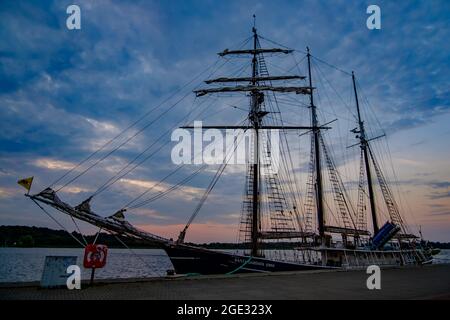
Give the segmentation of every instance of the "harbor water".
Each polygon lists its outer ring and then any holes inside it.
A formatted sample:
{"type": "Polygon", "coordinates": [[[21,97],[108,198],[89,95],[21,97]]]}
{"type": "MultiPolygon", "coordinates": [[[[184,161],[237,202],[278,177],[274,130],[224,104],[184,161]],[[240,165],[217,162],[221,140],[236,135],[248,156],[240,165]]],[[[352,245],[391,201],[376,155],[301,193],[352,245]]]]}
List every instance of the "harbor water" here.
{"type": "MultiPolygon", "coordinates": [[[[168,257],[163,250],[157,249],[109,249],[106,266],[102,269],[96,270],[96,278],[101,279],[130,278],[139,278],[165,276],[167,271],[173,267],[168,257]]],[[[0,282],[19,282],[40,281],[44,265],[45,256],[77,256],[77,264],[82,267],[84,250],[80,248],[0,248],[0,282]]],[[[450,250],[442,250],[440,254],[435,256],[434,263],[450,263],[450,250]]],[[[90,275],[90,270],[82,268],[82,279],[89,279],[90,275]]]]}

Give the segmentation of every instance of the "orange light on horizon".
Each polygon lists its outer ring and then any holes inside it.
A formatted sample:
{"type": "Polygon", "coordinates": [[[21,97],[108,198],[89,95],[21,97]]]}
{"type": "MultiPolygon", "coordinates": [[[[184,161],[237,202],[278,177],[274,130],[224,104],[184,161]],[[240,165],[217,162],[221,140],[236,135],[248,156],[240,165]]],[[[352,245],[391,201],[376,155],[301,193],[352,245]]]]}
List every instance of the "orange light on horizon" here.
{"type": "MultiPolygon", "coordinates": [[[[236,237],[237,233],[236,226],[231,224],[224,224],[214,223],[197,223],[191,224],[186,235],[186,242],[202,243],[219,242],[236,242],[236,237]]],[[[186,226],[182,224],[162,225],[140,224],[142,225],[137,225],[138,228],[151,233],[164,237],[176,240],[180,232],[186,226]]]]}

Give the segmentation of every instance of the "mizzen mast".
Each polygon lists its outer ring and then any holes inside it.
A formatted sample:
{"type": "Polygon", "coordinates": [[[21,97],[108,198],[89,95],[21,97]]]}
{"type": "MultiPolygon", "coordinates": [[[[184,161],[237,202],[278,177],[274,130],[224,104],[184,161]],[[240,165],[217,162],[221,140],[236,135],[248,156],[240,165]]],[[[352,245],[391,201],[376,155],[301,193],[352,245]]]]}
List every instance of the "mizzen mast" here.
{"type": "Polygon", "coordinates": [[[379,227],[377,219],[375,198],[373,184],[369,159],[369,142],[366,137],[364,123],[362,120],[360,110],[358,95],[356,84],[355,75],[352,71],[352,79],[354,92],[355,96],[358,120],[359,130],[354,128],[351,132],[360,134],[356,137],[360,139],[360,147],[363,152],[364,161],[368,187],[370,206],[371,210],[372,222],[374,234],[377,234],[379,230],[379,227]]]}

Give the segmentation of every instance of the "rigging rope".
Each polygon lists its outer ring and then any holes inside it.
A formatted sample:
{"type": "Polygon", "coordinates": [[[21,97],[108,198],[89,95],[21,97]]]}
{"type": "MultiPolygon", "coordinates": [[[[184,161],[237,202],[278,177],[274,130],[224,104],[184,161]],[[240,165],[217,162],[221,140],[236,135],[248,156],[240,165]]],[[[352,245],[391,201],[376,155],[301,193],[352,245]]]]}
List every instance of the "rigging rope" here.
{"type": "MultiPolygon", "coordinates": [[[[340,68],[321,59],[315,56],[311,55],[311,56],[320,62],[345,74],[349,76],[352,74],[340,68]]],[[[279,46],[283,47],[290,50],[294,50],[295,51],[303,54],[307,54],[307,52],[303,51],[304,50],[290,48],[275,41],[269,39],[260,35],[259,36],[259,37],[276,45],[279,46]]]]}
{"type": "Polygon", "coordinates": [[[162,183],[167,179],[183,168],[183,166],[179,166],[177,169],[171,172],[162,179],[157,183],[148,188],[147,190],[142,193],[137,197],[125,205],[124,208],[136,208],[142,206],[141,204],[146,202],[148,199],[141,202],[140,202],[134,206],[132,206],[132,204],[147,194],[152,190],[158,186],[162,183]]]}
{"type": "MultiPolygon", "coordinates": [[[[146,204],[162,197],[169,193],[171,191],[176,189],[180,186],[179,184],[189,181],[202,170],[206,168],[205,166],[202,167],[193,174],[183,180],[174,186],[167,190],[149,199],[145,200],[134,206],[128,207],[137,200],[149,192],[155,187],[160,184],[164,181],[169,177],[187,165],[183,164],[170,173],[161,180],[156,184],[149,188],[142,194],[125,205],[124,209],[125,208],[129,207],[130,209],[140,207],[146,204]],[[147,200],[151,200],[147,202],[147,200]]],[[[111,183],[114,183],[133,170],[139,165],[146,161],[150,157],[159,151],[165,145],[163,145],[148,157],[144,159],[130,170],[116,179],[111,183]]],[[[206,109],[205,109],[197,115],[200,116],[206,109]]],[[[112,184],[109,185],[108,187],[112,184]]]]}
{"type": "MultiPolygon", "coordinates": [[[[58,189],[57,188],[56,193],[83,175],[92,168],[112,154],[145,130],[155,122],[161,118],[188,96],[191,92],[190,91],[180,99],[155,119],[142,128],[133,135],[127,139],[122,143],[108,153],[75,177],[58,189]]],[[[185,87],[190,84],[198,78],[204,73],[211,69],[216,65],[218,61],[207,68],[170,97],[164,101],[166,101],[173,97],[185,87]]],[[[229,62],[227,60],[214,70],[210,75],[210,76],[216,72],[226,64],[229,62]]],[[[136,122],[137,123],[139,122],[144,118],[152,111],[157,109],[161,104],[144,115],[145,116],[136,122]]],[[[76,168],[73,168],[69,171],[72,171],[76,168]]],[[[106,146],[104,146],[100,149],[102,149],[106,146]]],[[[97,150],[95,153],[101,150],[97,150]]],[[[90,158],[94,155],[92,155],[88,158],[90,158]]],[[[88,159],[86,159],[82,162],[84,162],[88,159]]],[[[127,128],[125,131],[129,130],[127,128]]]]}
{"type": "MultiPolygon", "coordinates": [[[[410,215],[417,230],[418,232],[420,229],[420,227],[415,216],[413,211],[410,206],[408,202],[404,200],[399,181],[397,174],[394,167],[392,156],[388,140],[385,138],[383,140],[385,144],[385,150],[376,150],[380,156],[382,161],[379,165],[383,166],[383,162],[385,161],[389,162],[391,172],[392,172],[394,183],[396,190],[396,197],[398,198],[400,206],[403,212],[407,210],[410,215]],[[384,154],[387,154],[387,160],[384,159],[384,154]]],[[[377,125],[386,138],[387,135],[383,128],[375,112],[373,107],[368,100],[358,81],[356,81],[357,88],[361,92],[361,96],[365,105],[366,105],[366,109],[372,112],[372,115],[375,120],[377,125]]],[[[410,232],[409,227],[406,223],[404,227],[406,231],[404,232],[410,232]]],[[[374,148],[378,149],[377,143],[374,148]]],[[[374,137],[374,134],[371,130],[371,133],[374,137]]],[[[387,181],[388,183],[391,181],[387,181]]]]}
{"type": "MultiPolygon", "coordinates": [[[[202,171],[207,167],[207,165],[203,165],[203,166],[193,173],[176,184],[171,186],[170,188],[164,191],[161,191],[157,194],[132,206],[130,205],[135,201],[133,200],[123,208],[130,209],[135,209],[143,206],[149,203],[159,199],[165,196],[171,192],[181,187],[186,183],[190,181],[202,171]]],[[[151,187],[142,194],[137,198],[134,200],[136,200],[142,196],[149,192],[175,172],[172,172],[172,173],[168,175],[162,180],[156,184],[151,187]]]]}
{"type": "Polygon", "coordinates": [[[93,244],[96,244],[98,238],[102,229],[102,227],[100,227],[98,231],[94,240],[93,244]]]}
{"type": "Polygon", "coordinates": [[[155,119],[146,125],[124,141],[115,148],[110,151],[105,155],[99,159],[80,173],[70,180],[65,184],[61,187],[56,190],[56,192],[60,192],[59,191],[67,186],[86,173],[95,166],[102,161],[111,155],[134,138],[145,130],[170,111],[190,94],[190,92],[189,92],[185,95],[174,104],[172,105],[155,119]]]}
{"type": "Polygon", "coordinates": [[[87,241],[84,236],[75,220],[71,214],[70,216],[78,231],[80,233],[83,240],[86,246],[88,244],[87,241]]]}
{"type": "MultiPolygon", "coordinates": [[[[161,114],[155,119],[142,128],[115,148],[99,159],[86,169],[55,191],[59,191],[83,175],[87,172],[92,168],[115,152],[145,130],[162,117],[166,114],[188,96],[191,92],[190,91],[175,103],[171,105],[168,109],[161,114]]],[[[182,87],[184,87],[188,85],[194,81],[200,76],[204,73],[209,70],[217,64],[216,62],[194,78],[186,85],[182,87]]],[[[106,182],[107,185],[103,185],[93,194],[96,195],[103,191],[105,186],[106,190],[111,184],[107,183],[112,180],[111,179],[106,182]]],[[[125,168],[135,161],[144,153],[150,149],[154,144],[153,144],[145,150],[134,159],[131,163],[127,164],[125,168]]],[[[230,61],[228,59],[218,67],[218,68],[211,73],[210,76],[216,72],[226,64],[230,61]]],[[[135,169],[137,166],[134,166],[131,170],[126,173],[127,174],[135,169]]],[[[113,184],[121,178],[113,180],[112,184],[113,184]]],[[[164,136],[162,135],[158,141],[164,136]]],[[[144,162],[140,162],[138,166],[141,164],[144,162]]],[[[149,156],[145,159],[148,160],[149,156]]],[[[148,115],[146,113],[145,117],[148,115]]],[[[151,154],[154,155],[155,153],[151,154]]]]}
{"type": "MultiPolygon", "coordinates": [[[[100,186],[94,194],[94,196],[104,191],[110,187],[115,183],[128,174],[147,161],[160,151],[165,146],[164,144],[150,154],[135,165],[130,169],[124,173],[123,172],[132,164],[144,154],[147,152],[163,138],[167,134],[174,128],[170,128],[164,132],[157,140],[144,150],[136,156],[133,160],[128,162],[122,169],[113,176],[106,181],[102,186],[100,186]]],[[[191,115],[191,110],[186,117],[181,119],[174,127],[176,127],[182,123],[191,115]]],[[[207,109],[206,108],[198,114],[197,117],[201,116],[207,109]]],[[[204,103],[202,102],[200,105],[204,103]]]]}
{"type": "Polygon", "coordinates": [[[131,168],[131,169],[124,173],[123,172],[138,159],[160,141],[168,133],[173,129],[170,128],[165,132],[155,141],[152,144],[139,154],[131,161],[123,167],[120,171],[110,178],[101,186],[98,189],[94,194],[94,196],[106,190],[110,187],[115,183],[131,172],[145,162],[151,158],[161,150],[161,149],[167,145],[162,144],[154,151],[131,168]]]}
{"type": "MultiPolygon", "coordinates": [[[[294,168],[291,152],[288,141],[286,135],[283,135],[284,139],[284,142],[286,146],[287,158],[282,156],[281,158],[283,167],[285,171],[286,176],[283,176],[283,171],[280,172],[280,176],[283,180],[287,182],[287,187],[293,198],[293,204],[291,204],[291,207],[294,211],[296,216],[296,220],[300,230],[303,231],[303,226],[300,221],[300,215],[297,210],[300,205],[300,210],[302,210],[303,206],[300,196],[297,200],[297,195],[301,195],[300,194],[299,184],[294,174],[293,176],[288,174],[289,170],[289,165],[294,168]]],[[[281,111],[279,107],[277,96],[273,93],[274,102],[275,102],[276,109],[274,108],[270,98],[268,99],[269,103],[269,108],[277,112],[277,117],[279,118],[273,117],[274,124],[284,127],[284,121],[281,115],[281,111]]],[[[280,184],[280,187],[287,209],[289,209],[287,203],[287,198],[283,189],[280,184]]],[[[284,149],[284,145],[282,142],[280,147],[284,149]]],[[[284,151],[280,153],[284,156],[284,151]]]]}
{"type": "MultiPolygon", "coordinates": [[[[217,183],[228,164],[232,157],[229,157],[224,163],[220,165],[211,182],[202,197],[199,203],[192,214],[182,232],[183,233],[185,234],[187,230],[201,209],[206,201],[209,195],[217,183]]],[[[240,140],[234,147],[232,155],[233,155],[244,136],[243,134],[240,140]]],[[[247,119],[242,122],[243,124],[247,119]]],[[[226,159],[227,155],[225,155],[226,159]]],[[[246,131],[245,129],[244,132],[246,131]]]]}
{"type": "MultiPolygon", "coordinates": [[[[355,121],[358,122],[358,119],[356,115],[347,104],[343,99],[342,97],[336,89],[331,83],[325,75],[318,64],[316,65],[317,67],[318,73],[316,73],[318,76],[320,72],[320,74],[325,80],[328,84],[333,90],[346,108],[347,108],[348,112],[352,115],[355,121]]],[[[319,76],[318,77],[321,82],[321,77],[319,76]]]]}
{"type": "MultiPolygon", "coordinates": [[[[316,56],[311,55],[311,57],[320,62],[328,66],[329,67],[341,72],[349,76],[352,76],[352,74],[344,70],[321,59],[316,56]]],[[[296,51],[298,51],[297,49],[296,51]]]]}
{"type": "Polygon", "coordinates": [[[186,83],[179,89],[172,94],[155,107],[146,112],[146,113],[131,124],[114,137],[108,141],[98,149],[92,153],[87,157],[81,161],[52,183],[49,187],[53,186],[59,182],[75,170],[93,157],[121,136],[126,132],[135,126],[164,104],[177,95],[183,89],[188,86],[196,80],[206,72],[215,66],[221,59],[217,59],[214,63],[201,72],[192,79],[186,83]]]}
{"type": "MultiPolygon", "coordinates": [[[[178,189],[181,185],[181,184],[191,180],[193,178],[199,173],[207,167],[207,165],[203,165],[202,167],[192,174],[167,190],[159,192],[161,194],[153,195],[151,198],[144,200],[133,206],[131,206],[134,202],[142,197],[175,173],[187,165],[183,164],[178,167],[173,171],[167,175],[161,180],[157,184],[153,185],[136,198],[131,201],[123,207],[126,208],[134,209],[156,200],[164,196],[174,190],[178,189]]],[[[196,156],[201,155],[203,151],[200,151],[196,156]]],[[[197,116],[199,116],[207,109],[205,109],[197,116]]],[[[241,124],[245,122],[247,119],[245,119],[241,124]]]]}
{"type": "Polygon", "coordinates": [[[32,198],[30,199],[46,214],[59,226],[67,232],[74,240],[80,244],[83,249],[85,246],[83,243],[70,232],[58,221],[35,200],[32,198]]]}

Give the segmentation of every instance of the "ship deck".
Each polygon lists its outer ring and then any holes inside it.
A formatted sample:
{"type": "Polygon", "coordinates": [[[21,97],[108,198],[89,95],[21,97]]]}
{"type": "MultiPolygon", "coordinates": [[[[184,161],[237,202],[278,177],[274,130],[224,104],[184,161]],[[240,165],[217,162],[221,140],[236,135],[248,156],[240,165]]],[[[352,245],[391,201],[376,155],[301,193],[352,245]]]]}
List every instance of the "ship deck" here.
{"type": "Polygon", "coordinates": [[[89,287],[83,282],[81,290],[53,289],[39,289],[38,283],[0,284],[0,300],[11,299],[60,299],[77,300],[84,299],[88,300],[99,299],[168,299],[172,300],[185,299],[245,300],[250,299],[450,299],[450,264],[381,269],[381,290],[368,290],[366,286],[367,274],[363,271],[311,271],[257,274],[249,274],[185,277],[150,279],[100,280],[93,287],[89,287]]]}

